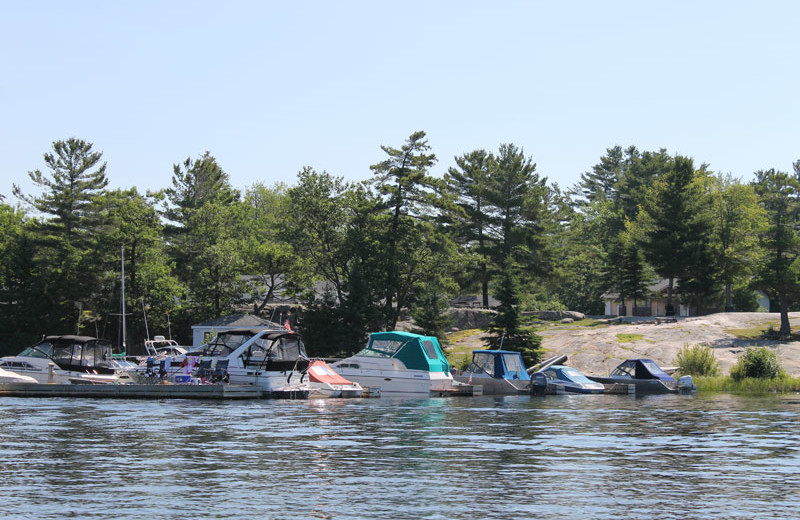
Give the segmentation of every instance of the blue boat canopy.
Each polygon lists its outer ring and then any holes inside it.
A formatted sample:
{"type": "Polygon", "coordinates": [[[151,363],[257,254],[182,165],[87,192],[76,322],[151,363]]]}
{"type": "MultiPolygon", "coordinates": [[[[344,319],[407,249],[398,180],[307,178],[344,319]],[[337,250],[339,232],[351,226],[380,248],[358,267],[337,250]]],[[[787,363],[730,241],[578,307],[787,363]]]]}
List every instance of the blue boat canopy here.
{"type": "Polygon", "coordinates": [[[630,359],[623,362],[612,371],[610,377],[629,377],[635,379],[657,379],[666,382],[675,382],[676,380],[665,372],[651,359],[642,358],[644,359],[630,359]]]}
{"type": "Polygon", "coordinates": [[[521,354],[515,351],[499,350],[474,350],[473,355],[472,362],[464,373],[483,374],[487,374],[492,377],[498,379],[531,380],[524,366],[521,354]]]}

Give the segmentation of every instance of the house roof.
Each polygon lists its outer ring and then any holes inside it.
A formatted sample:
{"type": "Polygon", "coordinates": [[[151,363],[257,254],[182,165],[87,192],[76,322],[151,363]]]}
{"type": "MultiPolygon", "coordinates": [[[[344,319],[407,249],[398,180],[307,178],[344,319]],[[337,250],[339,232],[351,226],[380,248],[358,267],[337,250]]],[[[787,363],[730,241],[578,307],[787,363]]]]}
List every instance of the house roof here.
{"type": "MultiPolygon", "coordinates": [[[[664,293],[667,289],[669,285],[669,279],[659,279],[648,285],[647,288],[648,292],[653,293],[664,293]]],[[[607,300],[618,300],[619,296],[619,292],[605,292],[601,297],[602,299],[607,300]]],[[[678,284],[676,280],[673,288],[677,288],[678,284]]]]}
{"type": "Polygon", "coordinates": [[[279,328],[282,326],[265,318],[250,314],[240,314],[238,315],[233,315],[220,317],[204,322],[192,325],[192,328],[224,328],[228,329],[233,328],[255,328],[260,327],[279,328]]]}

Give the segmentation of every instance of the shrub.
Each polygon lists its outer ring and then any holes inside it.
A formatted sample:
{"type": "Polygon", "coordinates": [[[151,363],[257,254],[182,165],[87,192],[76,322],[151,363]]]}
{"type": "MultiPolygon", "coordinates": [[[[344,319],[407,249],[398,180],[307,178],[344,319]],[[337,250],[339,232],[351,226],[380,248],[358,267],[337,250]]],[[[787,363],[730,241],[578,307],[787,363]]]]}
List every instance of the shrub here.
{"type": "Polygon", "coordinates": [[[714,376],[718,374],[719,370],[719,363],[713,351],[709,345],[705,344],[698,344],[691,347],[685,344],[683,348],[678,353],[675,360],[678,370],[681,374],[697,376],[714,376]]]}
{"type": "Polygon", "coordinates": [[[758,348],[748,348],[731,369],[731,377],[735,380],[741,380],[745,378],[761,378],[774,379],[782,374],[782,369],[775,353],[764,347],[758,348]]]}

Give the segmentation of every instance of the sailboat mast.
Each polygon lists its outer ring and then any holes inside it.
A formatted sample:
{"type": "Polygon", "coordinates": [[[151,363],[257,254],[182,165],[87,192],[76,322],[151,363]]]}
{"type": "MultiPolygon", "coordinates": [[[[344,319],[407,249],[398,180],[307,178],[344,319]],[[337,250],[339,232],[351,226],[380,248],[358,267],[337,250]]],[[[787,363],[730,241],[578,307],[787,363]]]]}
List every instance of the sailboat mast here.
{"type": "Polygon", "coordinates": [[[122,348],[123,352],[127,353],[126,344],[126,318],[125,295],[125,283],[124,260],[124,243],[121,247],[121,283],[122,291],[121,289],[122,301],[122,308],[121,312],[122,316],[122,348]]]}

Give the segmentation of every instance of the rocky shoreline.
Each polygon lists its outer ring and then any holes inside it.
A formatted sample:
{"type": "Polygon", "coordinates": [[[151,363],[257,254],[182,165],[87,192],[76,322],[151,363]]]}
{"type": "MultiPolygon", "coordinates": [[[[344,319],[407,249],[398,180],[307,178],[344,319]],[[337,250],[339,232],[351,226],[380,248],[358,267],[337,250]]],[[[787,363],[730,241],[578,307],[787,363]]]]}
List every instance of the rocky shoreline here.
{"type": "MultiPolygon", "coordinates": [[[[674,366],[677,353],[684,345],[706,344],[711,347],[720,363],[721,373],[728,374],[731,367],[746,348],[754,346],[765,346],[776,353],[785,371],[792,376],[800,377],[800,343],[761,339],[755,340],[740,339],[730,332],[738,329],[767,328],[781,319],[777,313],[720,313],[705,316],[678,318],[673,322],[658,322],[653,318],[625,318],[619,323],[615,320],[607,320],[591,326],[556,322],[545,322],[538,331],[547,356],[557,354],[566,354],[569,358],[568,364],[587,374],[600,375],[606,374],[625,359],[637,357],[653,358],[660,366],[674,366]]],[[[456,345],[474,348],[485,348],[480,332],[458,340],[456,345]]],[[[793,327],[800,326],[800,312],[789,314],[793,327]]],[[[463,329],[472,328],[464,325],[463,329]]]]}

